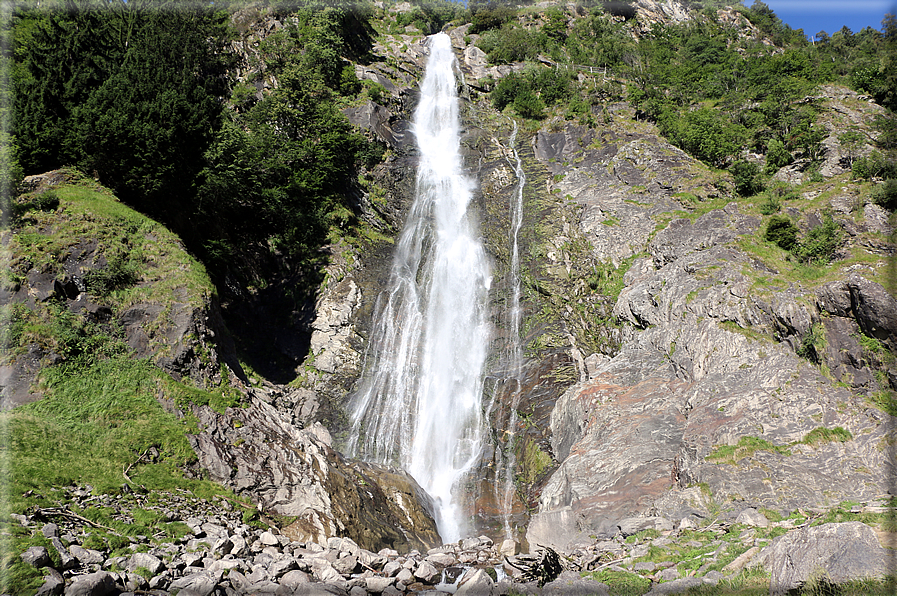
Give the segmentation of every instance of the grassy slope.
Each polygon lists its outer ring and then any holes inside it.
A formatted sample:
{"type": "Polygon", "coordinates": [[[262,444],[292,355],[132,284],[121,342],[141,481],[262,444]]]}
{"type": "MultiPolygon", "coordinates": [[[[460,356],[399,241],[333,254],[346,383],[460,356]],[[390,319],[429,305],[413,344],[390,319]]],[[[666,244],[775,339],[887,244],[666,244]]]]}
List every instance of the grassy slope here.
{"type": "MultiPolygon", "coordinates": [[[[29,545],[47,543],[39,533],[33,534],[9,519],[9,513],[24,513],[36,507],[60,506],[70,501],[61,487],[90,485],[96,494],[126,495],[131,489],[163,492],[180,489],[204,498],[219,494],[233,496],[215,483],[185,477],[185,469],[197,459],[185,435],[198,431],[193,418],[175,416],[173,407],[207,403],[220,409],[231,403],[226,392],[203,390],[174,380],[147,361],[134,359],[114,325],[101,326],[90,322],[49,301],[32,309],[4,306],[4,360],[36,343],[63,356],[63,362],[43,369],[38,380],[44,399],[0,414],[0,456],[3,468],[3,526],[0,530],[0,593],[31,593],[42,581],[42,573],[21,562],[18,555],[29,545]],[[150,462],[137,460],[152,447],[159,454],[150,462]]],[[[201,265],[185,252],[176,238],[162,226],[119,203],[109,191],[86,180],[54,189],[61,202],[56,210],[27,212],[10,236],[8,247],[13,278],[23,260],[61,276],[60,261],[69,248],[86,239],[96,239],[109,261],[122,245],[136,276],[136,283],[94,298],[118,312],[137,301],[171,298],[176,290],[196,307],[206,303],[213,288],[201,265]]],[[[158,516],[137,514],[132,525],[113,521],[102,509],[81,512],[124,536],[159,535],[164,539],[185,532],[187,528],[161,521],[158,516]]],[[[106,530],[96,530],[90,540],[94,547],[115,550],[130,542],[106,530]]]]}

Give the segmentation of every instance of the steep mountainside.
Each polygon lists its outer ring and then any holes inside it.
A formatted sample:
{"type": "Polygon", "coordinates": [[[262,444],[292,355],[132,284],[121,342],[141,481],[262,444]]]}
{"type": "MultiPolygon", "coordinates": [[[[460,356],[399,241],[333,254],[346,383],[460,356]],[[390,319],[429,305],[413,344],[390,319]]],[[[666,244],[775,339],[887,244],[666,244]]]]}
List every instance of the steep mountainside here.
{"type": "MultiPolygon", "coordinates": [[[[491,565],[516,549],[550,547],[569,555],[581,570],[637,576],[644,593],[652,583],[760,576],[765,589],[800,586],[811,572],[776,569],[805,542],[854,541],[868,569],[882,570],[897,467],[897,298],[893,95],[887,90],[897,30],[838,37],[812,48],[759,2],[751,8],[710,0],[688,7],[674,0],[577,5],[546,2],[513,8],[477,2],[469,8],[429,1],[363,4],[357,11],[248,5],[227,16],[233,29],[224,53],[231,93],[184,185],[184,213],[157,213],[183,237],[125,205],[95,179],[69,167],[26,178],[4,214],[3,247],[10,264],[3,281],[2,418],[15,517],[0,583],[30,594],[42,583],[36,567],[17,555],[27,547],[47,546],[70,589],[76,576],[142,566],[117,559],[149,541],[161,565],[142,581],[132,568],[112,579],[121,591],[211,586],[205,594],[271,589],[312,579],[341,594],[421,591],[436,583],[445,564],[491,565]],[[350,412],[365,365],[375,306],[387,284],[393,244],[414,196],[416,154],[411,119],[428,53],[426,33],[448,32],[457,58],[465,166],[477,183],[472,207],[491,262],[491,341],[483,401],[491,441],[460,492],[469,527],[482,536],[395,562],[400,554],[440,547],[429,498],[405,471],[346,458],[350,412]],[[39,531],[55,515],[80,525],[55,538],[39,531]],[[519,285],[523,318],[519,335],[506,315],[519,285]],[[205,530],[195,508],[219,509],[223,526],[205,530]],[[88,548],[102,554],[101,562],[63,563],[88,548]],[[515,234],[512,209],[520,192],[523,224],[515,234]],[[513,278],[512,242],[517,238],[520,276],[513,278]],[[856,527],[815,528],[822,521],[851,521],[856,527]],[[183,489],[204,500],[175,506],[183,489]],[[741,570],[752,556],[770,573],[741,570]],[[208,549],[207,562],[185,550],[208,549]]],[[[69,136],[52,151],[81,160],[69,136]]],[[[46,24],[34,15],[20,52],[46,24]]],[[[136,178],[125,178],[121,198],[140,206],[132,193],[136,178]]],[[[35,137],[27,147],[33,160],[48,160],[35,137]]],[[[493,580],[470,576],[469,595],[493,580]]],[[[73,122],[91,114],[71,108],[73,122]]]]}

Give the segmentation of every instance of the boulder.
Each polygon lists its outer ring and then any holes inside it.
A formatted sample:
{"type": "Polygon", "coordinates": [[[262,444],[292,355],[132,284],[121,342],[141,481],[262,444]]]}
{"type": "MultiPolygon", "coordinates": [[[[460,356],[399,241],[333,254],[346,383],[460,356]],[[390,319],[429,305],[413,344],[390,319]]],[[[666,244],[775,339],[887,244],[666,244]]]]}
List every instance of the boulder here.
{"type": "Polygon", "coordinates": [[[220,572],[216,572],[204,571],[205,572],[193,573],[172,581],[169,587],[170,591],[178,594],[181,596],[208,596],[213,593],[219,582],[220,576],[220,572]]]}
{"type": "MultiPolygon", "coordinates": [[[[203,468],[208,470],[211,477],[258,502],[261,508],[296,518],[295,522],[281,530],[291,541],[324,543],[339,533],[368,550],[378,550],[383,547],[428,548],[440,541],[427,495],[407,473],[389,467],[346,460],[322,440],[314,428],[299,429],[276,407],[252,397],[249,407],[232,408],[221,414],[207,407],[196,407],[195,412],[203,431],[189,438],[203,468]],[[236,444],[243,444],[240,449],[231,448],[236,444]]],[[[265,533],[261,542],[276,548],[280,545],[279,537],[265,533]]]]}
{"type": "Polygon", "coordinates": [[[746,508],[741,511],[735,519],[735,523],[756,527],[769,527],[769,520],[760,512],[753,508],[746,508]]]}
{"type": "Polygon", "coordinates": [[[148,553],[135,553],[128,561],[126,568],[127,570],[132,572],[140,568],[144,568],[148,570],[154,575],[156,575],[162,571],[165,567],[164,563],[157,557],[148,553]]]}
{"type": "Polygon", "coordinates": [[[762,564],[770,574],[770,595],[785,594],[792,590],[796,590],[808,582],[824,580],[835,585],[858,579],[881,577],[891,572],[889,565],[890,555],[880,545],[874,529],[860,522],[846,522],[825,524],[793,531],[778,538],[757,555],[753,564],[762,564]]]}
{"type": "Polygon", "coordinates": [[[465,573],[457,584],[457,588],[455,592],[456,596],[492,596],[494,588],[494,582],[484,569],[470,568],[465,573]]]}
{"type": "Polygon", "coordinates": [[[65,582],[62,574],[50,568],[50,572],[44,579],[44,583],[40,586],[34,596],[58,596],[63,594],[65,586],[65,582]]]}
{"type": "MultiPolygon", "coordinates": [[[[65,596],[104,596],[115,592],[115,582],[111,574],[102,571],[75,577],[71,584],[66,587],[64,591],[65,596]]],[[[207,593],[202,596],[207,596],[207,593]]]]}
{"type": "Polygon", "coordinates": [[[52,563],[48,550],[42,546],[34,546],[28,548],[25,552],[21,554],[21,557],[24,562],[38,568],[49,567],[52,563]]]}

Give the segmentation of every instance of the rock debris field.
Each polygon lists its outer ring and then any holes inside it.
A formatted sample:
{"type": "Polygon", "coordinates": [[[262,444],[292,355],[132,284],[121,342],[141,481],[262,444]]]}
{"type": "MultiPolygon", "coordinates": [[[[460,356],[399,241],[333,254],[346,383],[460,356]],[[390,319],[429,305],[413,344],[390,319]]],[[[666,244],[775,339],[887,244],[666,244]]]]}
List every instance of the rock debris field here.
{"type": "MultiPolygon", "coordinates": [[[[70,501],[59,507],[32,510],[28,515],[13,515],[13,520],[37,537],[43,536],[48,546],[33,546],[20,555],[25,562],[45,571],[45,580],[37,595],[92,596],[130,594],[197,596],[251,594],[348,596],[451,593],[474,596],[525,595],[541,596],[608,595],[608,586],[585,576],[589,572],[607,570],[635,575],[651,587],[648,595],[684,593],[694,587],[727,581],[747,568],[762,566],[770,576],[770,594],[783,594],[804,584],[820,563],[834,583],[884,575],[892,567],[892,556],[871,527],[861,522],[821,523],[825,511],[772,521],[754,507],[720,514],[716,519],[639,517],[622,520],[613,532],[596,538],[592,544],[558,556],[557,570],[539,573],[546,551],[534,546],[532,554],[518,554],[519,546],[509,539],[497,545],[486,536],[467,538],[426,551],[401,553],[388,548],[372,553],[348,538],[332,537],[324,544],[296,542],[262,527],[259,522],[243,523],[243,512],[222,497],[211,501],[181,494],[132,495],[127,498],[91,494],[86,488],[68,487],[70,501]],[[77,514],[90,506],[113,509],[113,519],[129,522],[137,508],[161,515],[165,520],[183,523],[190,531],[175,539],[142,536],[120,537],[129,544],[112,552],[81,546],[100,525],[77,514]],[[670,554],[670,561],[646,561],[648,553],[670,554]]],[[[854,513],[888,511],[884,506],[855,507],[854,513]]]]}

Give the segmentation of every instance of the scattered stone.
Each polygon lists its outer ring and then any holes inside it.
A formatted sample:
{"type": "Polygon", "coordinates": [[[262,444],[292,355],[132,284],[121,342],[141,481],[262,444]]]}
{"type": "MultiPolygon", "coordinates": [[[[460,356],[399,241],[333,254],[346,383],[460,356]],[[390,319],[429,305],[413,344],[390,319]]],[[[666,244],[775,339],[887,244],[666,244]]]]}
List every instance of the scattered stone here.
{"type": "Polygon", "coordinates": [[[499,551],[501,555],[510,557],[511,556],[515,556],[518,552],[518,543],[511,539],[505,539],[501,544],[499,551]]]}
{"type": "Polygon", "coordinates": [[[740,512],[736,518],[735,523],[756,527],[762,527],[764,528],[769,526],[769,520],[761,513],[753,508],[746,508],[740,512]]]}
{"type": "Polygon", "coordinates": [[[38,568],[49,567],[52,562],[49,553],[45,547],[41,546],[34,546],[28,548],[25,552],[21,554],[21,557],[24,562],[38,568]]]}
{"type": "Polygon", "coordinates": [[[44,579],[44,583],[37,591],[35,596],[58,596],[64,593],[65,583],[62,574],[51,568],[48,570],[48,574],[44,579]]]}
{"type": "Polygon", "coordinates": [[[65,596],[104,596],[115,592],[115,582],[111,574],[107,572],[102,571],[78,576],[65,588],[64,592],[65,596]]]}
{"type": "Polygon", "coordinates": [[[455,592],[456,596],[490,596],[493,594],[494,584],[493,579],[482,569],[472,568],[467,570],[458,583],[457,589],[455,592]]]}
{"type": "Polygon", "coordinates": [[[219,579],[219,574],[208,571],[193,573],[170,583],[170,591],[176,592],[182,596],[209,596],[215,589],[218,585],[219,579]]]}
{"type": "Polygon", "coordinates": [[[414,572],[414,577],[415,577],[428,584],[434,584],[441,576],[441,572],[432,564],[425,560],[419,564],[414,572]]]}
{"type": "Polygon", "coordinates": [[[675,566],[664,569],[655,575],[659,580],[667,582],[674,580],[679,579],[680,575],[676,567],[675,566]]]}
{"type": "Polygon", "coordinates": [[[279,541],[276,535],[268,531],[263,532],[259,538],[260,542],[266,546],[279,546],[279,541]]]}

